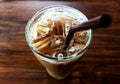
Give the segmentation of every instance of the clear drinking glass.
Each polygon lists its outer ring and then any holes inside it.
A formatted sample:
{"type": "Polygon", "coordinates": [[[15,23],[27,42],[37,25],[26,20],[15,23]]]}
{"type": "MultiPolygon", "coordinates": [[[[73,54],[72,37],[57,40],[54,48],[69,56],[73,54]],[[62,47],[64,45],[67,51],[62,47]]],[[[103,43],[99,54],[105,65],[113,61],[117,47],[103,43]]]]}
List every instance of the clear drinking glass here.
{"type": "Polygon", "coordinates": [[[34,47],[30,40],[29,35],[32,28],[35,23],[39,21],[41,16],[44,14],[48,14],[52,12],[56,12],[61,14],[66,13],[70,15],[70,16],[75,18],[79,20],[81,23],[88,20],[86,16],[81,12],[71,7],[62,5],[53,5],[55,6],[50,6],[42,9],[40,10],[34,15],[33,16],[28,22],[25,29],[25,33],[26,39],[28,44],[35,56],[38,60],[46,69],[49,74],[50,75],[55,78],[58,79],[63,79],[68,76],[71,71],[72,66],[76,63],[77,59],[78,61],[79,59],[85,52],[90,44],[92,36],[92,31],[91,29],[87,30],[88,36],[88,40],[83,49],[80,51],[70,56],[64,57],[58,57],[60,58],[56,57],[48,56],[42,54],[34,48],[34,47]]]}

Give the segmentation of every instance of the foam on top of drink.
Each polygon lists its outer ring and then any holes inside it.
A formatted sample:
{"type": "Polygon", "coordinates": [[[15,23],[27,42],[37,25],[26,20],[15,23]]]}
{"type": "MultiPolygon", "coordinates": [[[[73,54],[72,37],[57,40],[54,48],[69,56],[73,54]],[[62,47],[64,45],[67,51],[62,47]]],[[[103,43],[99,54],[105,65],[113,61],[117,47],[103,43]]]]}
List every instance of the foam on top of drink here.
{"type": "Polygon", "coordinates": [[[56,57],[63,56],[69,56],[78,52],[84,47],[88,39],[87,32],[88,31],[85,31],[75,32],[74,36],[69,45],[67,49],[65,50],[63,50],[63,47],[65,43],[67,35],[68,35],[68,30],[69,32],[70,28],[75,26],[81,23],[78,19],[73,17],[66,13],[62,13],[52,12],[48,14],[46,13],[45,13],[39,18],[38,22],[37,22],[34,24],[32,29],[31,30],[30,35],[30,39],[35,48],[36,48],[41,54],[55,57],[58,56],[56,57]]]}

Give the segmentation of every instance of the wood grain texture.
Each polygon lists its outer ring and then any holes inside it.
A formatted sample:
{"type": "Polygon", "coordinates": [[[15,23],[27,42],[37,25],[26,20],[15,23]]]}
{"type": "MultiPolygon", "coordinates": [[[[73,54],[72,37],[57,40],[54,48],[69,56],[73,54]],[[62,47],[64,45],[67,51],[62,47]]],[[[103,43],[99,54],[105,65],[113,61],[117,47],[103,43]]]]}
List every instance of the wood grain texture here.
{"type": "Polygon", "coordinates": [[[70,0],[72,1],[16,1],[4,2],[0,2],[0,84],[53,84],[119,84],[120,82],[120,16],[120,6],[118,2],[117,4],[117,1],[110,0],[104,1],[105,0],[97,1],[92,1],[88,0],[82,1],[74,1],[70,0]],[[66,5],[71,6],[83,12],[89,19],[104,13],[107,14],[111,15],[112,19],[112,23],[110,27],[105,29],[101,29],[95,30],[93,32],[93,38],[91,44],[88,49],[88,50],[82,57],[77,64],[73,67],[72,72],[68,77],[64,80],[59,81],[52,78],[48,75],[45,69],[37,60],[31,51],[26,42],[24,34],[25,26],[27,22],[37,10],[50,5],[57,5],[55,4],[66,5]]]}

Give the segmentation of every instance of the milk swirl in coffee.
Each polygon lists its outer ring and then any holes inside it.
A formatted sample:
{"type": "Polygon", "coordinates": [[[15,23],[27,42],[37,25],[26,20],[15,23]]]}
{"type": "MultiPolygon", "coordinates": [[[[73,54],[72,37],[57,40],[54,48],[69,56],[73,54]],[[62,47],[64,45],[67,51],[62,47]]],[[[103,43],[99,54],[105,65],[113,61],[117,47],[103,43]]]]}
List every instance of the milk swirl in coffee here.
{"type": "Polygon", "coordinates": [[[70,56],[80,51],[81,51],[81,50],[85,45],[88,39],[88,36],[87,31],[83,31],[75,32],[75,33],[67,49],[64,50],[63,48],[65,44],[66,38],[71,27],[73,27],[79,24],[81,24],[81,22],[77,20],[77,19],[70,16],[68,15],[70,14],[62,13],[63,14],[59,13],[50,13],[49,15],[47,14],[43,14],[39,20],[34,24],[30,32],[30,39],[32,43],[36,50],[38,50],[41,54],[49,56],[57,57],[58,56],[70,56]]]}

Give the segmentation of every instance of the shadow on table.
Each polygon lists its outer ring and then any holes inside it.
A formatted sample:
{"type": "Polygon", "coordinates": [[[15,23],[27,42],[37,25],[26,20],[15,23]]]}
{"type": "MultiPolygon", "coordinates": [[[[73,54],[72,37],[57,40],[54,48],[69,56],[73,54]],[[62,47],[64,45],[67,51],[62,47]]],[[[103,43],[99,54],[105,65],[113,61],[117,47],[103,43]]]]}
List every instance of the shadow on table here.
{"type": "Polygon", "coordinates": [[[75,71],[77,72],[73,72],[65,79],[61,80],[57,80],[51,77],[50,78],[43,81],[43,84],[56,84],[57,81],[57,84],[120,84],[120,80],[119,82],[120,78],[120,76],[114,75],[107,75],[109,74],[106,75],[99,72],[98,73],[92,72],[83,72],[75,71]]]}

